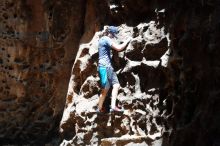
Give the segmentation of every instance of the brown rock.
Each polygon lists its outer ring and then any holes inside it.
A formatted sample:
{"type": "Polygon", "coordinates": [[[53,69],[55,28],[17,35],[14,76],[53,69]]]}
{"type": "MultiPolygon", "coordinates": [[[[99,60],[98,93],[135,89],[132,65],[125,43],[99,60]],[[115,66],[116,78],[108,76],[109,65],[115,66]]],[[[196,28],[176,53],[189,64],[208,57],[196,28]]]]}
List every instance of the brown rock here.
{"type": "Polygon", "coordinates": [[[55,1],[21,0],[17,1],[3,0],[0,5],[1,20],[0,25],[1,34],[0,41],[1,46],[0,53],[0,65],[1,70],[0,81],[0,105],[1,111],[7,113],[0,117],[1,121],[0,127],[7,130],[7,132],[0,130],[1,139],[6,139],[0,142],[2,143],[28,144],[35,143],[43,144],[58,133],[58,128],[59,123],[65,103],[65,98],[72,64],[77,51],[83,26],[85,6],[85,1],[55,1]],[[3,124],[7,121],[7,125],[3,124]]]}

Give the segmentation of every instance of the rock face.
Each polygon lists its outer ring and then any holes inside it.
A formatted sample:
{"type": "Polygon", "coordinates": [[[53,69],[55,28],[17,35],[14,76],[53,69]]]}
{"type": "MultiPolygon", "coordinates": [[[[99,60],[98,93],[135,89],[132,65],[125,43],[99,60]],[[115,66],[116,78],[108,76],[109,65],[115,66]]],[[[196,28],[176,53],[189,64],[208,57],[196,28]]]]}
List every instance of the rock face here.
{"type": "MultiPolygon", "coordinates": [[[[89,43],[85,44],[81,44],[73,67],[69,86],[66,104],[60,127],[61,135],[63,136],[64,140],[61,145],[101,145],[113,145],[114,143],[117,145],[126,144],[131,142],[140,143],[145,143],[149,144],[155,140],[161,138],[162,135],[166,129],[167,124],[165,120],[165,115],[168,114],[166,108],[166,102],[161,92],[164,88],[167,81],[167,64],[169,52],[168,46],[169,44],[169,37],[164,31],[164,27],[160,27],[154,20],[148,23],[142,23],[135,27],[129,27],[126,25],[120,25],[119,28],[118,42],[124,41],[128,37],[134,37],[124,52],[117,53],[113,51],[113,62],[115,70],[118,74],[121,87],[118,98],[120,102],[119,104],[125,109],[124,114],[120,113],[113,113],[97,114],[95,111],[100,91],[99,78],[97,73],[98,49],[97,45],[100,32],[97,32],[89,43]],[[111,138],[115,139],[116,142],[112,141],[111,138]],[[133,136],[133,140],[129,138],[133,136]]],[[[106,110],[109,110],[110,99],[111,95],[108,95],[106,103],[106,110]]]]}
{"type": "MultiPolygon", "coordinates": [[[[175,0],[169,1],[157,0],[55,0],[1,0],[0,5],[0,117],[0,144],[28,144],[43,145],[54,139],[51,145],[92,145],[121,145],[186,146],[220,146],[219,89],[219,38],[220,34],[219,28],[220,2],[216,0],[175,0]],[[113,60],[114,68],[117,72],[121,87],[119,94],[119,104],[127,110],[124,114],[118,113],[99,115],[93,112],[100,92],[99,79],[97,72],[97,42],[101,27],[113,24],[120,28],[119,43],[129,36],[134,37],[126,50],[119,53],[113,51],[113,60]],[[58,128],[63,139],[59,142],[58,128]]],[[[111,97],[109,94],[105,104],[107,112],[111,97]]]]}
{"type": "MultiPolygon", "coordinates": [[[[216,0],[206,1],[187,1],[176,0],[171,2],[155,1],[117,1],[111,0],[109,3],[111,14],[111,20],[117,24],[125,23],[133,27],[132,34],[134,38],[141,35],[140,31],[134,28],[141,22],[148,22],[152,20],[159,22],[157,27],[161,28],[163,25],[165,34],[170,33],[170,56],[167,68],[163,69],[161,79],[166,79],[161,83],[155,82],[158,78],[150,75],[155,75],[155,71],[151,74],[150,66],[142,64],[139,66],[132,67],[127,70],[122,69],[130,61],[142,61],[143,57],[148,61],[153,60],[157,60],[165,48],[160,46],[160,43],[155,43],[146,50],[143,50],[144,47],[148,46],[145,41],[140,43],[133,40],[130,46],[136,46],[135,51],[125,51],[124,55],[129,61],[125,60],[119,55],[115,54],[114,61],[115,67],[118,72],[119,77],[122,88],[121,92],[122,96],[121,101],[123,106],[128,109],[135,109],[134,103],[127,106],[125,97],[137,90],[131,88],[137,82],[136,74],[140,81],[140,91],[146,93],[146,95],[152,95],[149,89],[159,86],[159,103],[164,100],[166,110],[168,114],[166,121],[172,130],[171,135],[165,131],[163,138],[168,137],[170,139],[163,141],[163,145],[179,146],[184,145],[195,146],[220,145],[219,124],[220,122],[218,117],[219,105],[219,70],[218,59],[219,53],[218,49],[219,27],[219,7],[220,3],[216,0]],[[158,52],[153,48],[160,48],[158,52]],[[133,15],[141,16],[143,17],[136,17],[133,15]],[[130,87],[125,87],[130,84],[130,87]]],[[[65,116],[72,117],[68,119],[63,118],[63,123],[61,123],[61,129],[66,129],[70,123],[80,124],[83,121],[88,121],[87,114],[88,111],[83,111],[79,115],[82,120],[77,120],[77,116],[71,113],[77,114],[77,104],[80,104],[80,100],[76,100],[76,104],[72,104],[77,96],[82,95],[89,104],[90,97],[95,100],[98,96],[91,96],[98,93],[97,85],[91,86],[83,83],[88,80],[83,74],[77,75],[71,78],[71,82],[78,77],[77,82],[67,94],[73,96],[68,96],[65,113],[73,107],[72,112],[71,111],[65,116]],[[88,86],[84,90],[79,84],[88,86]],[[83,93],[89,89],[91,89],[90,93],[83,93]],[[92,92],[95,94],[90,94],[92,92]]],[[[124,138],[112,138],[109,140],[103,137],[109,137],[113,136],[118,137],[128,134],[128,131],[123,131],[123,126],[119,129],[120,136],[115,133],[100,134],[99,128],[93,129],[91,127],[83,131],[79,125],[66,133],[67,130],[62,131],[65,138],[69,140],[63,141],[63,144],[75,144],[84,140],[97,141],[102,144],[116,144],[124,138]],[[102,136],[94,136],[87,137],[89,131],[96,132],[102,136]],[[74,131],[71,136],[70,131],[74,131]],[[79,136],[78,131],[82,133],[79,136]]],[[[92,58],[89,66],[93,69],[91,73],[95,77],[95,72],[96,66],[92,58]]],[[[75,69],[75,63],[72,73],[81,72],[75,69]]],[[[159,65],[155,70],[161,73],[159,65]]],[[[110,114],[106,120],[113,122],[110,117],[110,114]]],[[[113,131],[116,129],[106,129],[106,131],[113,131]]],[[[96,83],[97,77],[91,81],[96,83]]],[[[130,119],[134,119],[135,116],[129,116],[130,119]]],[[[139,129],[148,129],[144,126],[139,129]]],[[[93,115],[99,120],[99,116],[93,115]]],[[[145,135],[151,135],[145,131],[145,135]]],[[[141,103],[148,104],[143,101],[143,98],[141,103]]],[[[153,92],[153,94],[157,94],[158,92],[153,92]]],[[[162,129],[166,127],[166,123],[162,129]]],[[[161,117],[164,116],[157,114],[161,117]]],[[[159,111],[162,111],[159,107],[159,111]]],[[[96,127],[98,124],[92,127],[96,127]]],[[[139,127],[137,124],[135,127],[139,127]]],[[[100,124],[104,121],[103,119],[100,124]]]]}
{"type": "Polygon", "coordinates": [[[220,30],[219,28],[220,24],[219,20],[220,12],[219,8],[220,4],[217,0],[211,1],[178,1],[171,6],[168,13],[171,19],[170,23],[171,45],[172,54],[170,58],[169,68],[171,73],[170,82],[171,80],[168,98],[173,100],[172,109],[172,113],[170,117],[172,123],[173,130],[170,141],[171,141],[170,145],[175,146],[208,146],[206,145],[215,146],[220,145],[220,119],[218,114],[220,110],[219,85],[219,57],[220,53],[219,48],[220,44],[219,42],[220,30]]]}
{"type": "Polygon", "coordinates": [[[71,69],[82,33],[85,4],[83,0],[75,1],[62,1],[20,0],[16,1],[10,0],[2,0],[0,3],[0,30],[1,34],[0,39],[0,96],[0,143],[13,143],[18,144],[44,143],[59,132],[57,127],[62,116],[62,112],[65,104],[65,98],[71,69]]]}

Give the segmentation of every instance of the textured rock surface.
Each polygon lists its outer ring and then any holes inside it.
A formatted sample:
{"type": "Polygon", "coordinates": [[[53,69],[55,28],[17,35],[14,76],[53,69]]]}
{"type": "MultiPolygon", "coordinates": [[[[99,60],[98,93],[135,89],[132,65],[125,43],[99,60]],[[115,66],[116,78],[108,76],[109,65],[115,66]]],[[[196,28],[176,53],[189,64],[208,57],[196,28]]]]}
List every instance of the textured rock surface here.
{"type": "Polygon", "coordinates": [[[0,51],[0,106],[0,143],[44,143],[58,133],[57,127],[61,118],[65,102],[65,97],[68,86],[68,82],[72,65],[78,48],[83,26],[84,11],[85,4],[83,0],[75,1],[62,1],[20,0],[16,1],[10,0],[2,0],[0,3],[0,51]]]}
{"type": "Polygon", "coordinates": [[[220,23],[219,19],[220,13],[220,3],[218,0],[204,1],[190,1],[178,1],[171,6],[168,13],[171,19],[170,23],[171,41],[171,49],[172,51],[169,65],[171,76],[171,87],[168,98],[173,100],[173,110],[170,119],[172,119],[174,129],[171,137],[171,141],[170,145],[174,146],[178,145],[179,146],[220,146],[220,118],[219,114],[220,108],[220,98],[219,90],[220,82],[219,61],[220,51],[219,49],[220,45],[219,41],[220,35],[220,23]]]}
{"type": "MultiPolygon", "coordinates": [[[[98,52],[97,45],[99,32],[97,32],[91,42],[86,44],[81,44],[73,68],[68,90],[67,101],[61,124],[61,133],[64,139],[61,145],[66,145],[70,144],[75,145],[95,145],[99,144],[106,145],[107,141],[102,139],[112,137],[134,137],[141,136],[152,141],[161,137],[161,136],[166,129],[165,115],[167,114],[165,101],[163,95],[160,95],[160,91],[163,90],[166,82],[167,70],[166,66],[167,64],[169,51],[168,48],[169,40],[168,36],[164,31],[164,27],[159,27],[154,20],[148,23],[142,23],[135,27],[130,27],[123,25],[119,26],[120,31],[118,37],[119,42],[123,41],[126,37],[133,36],[133,39],[125,51],[118,53],[113,51],[113,61],[114,67],[118,74],[121,87],[119,95],[120,105],[126,109],[125,114],[109,113],[101,115],[94,112],[97,104],[98,98],[100,92],[99,79],[97,72],[97,58],[98,52]]],[[[118,145],[123,142],[125,144],[130,142],[125,140],[116,138],[118,145]]],[[[145,139],[140,139],[136,141],[131,139],[130,141],[140,143],[145,141],[145,139]]],[[[110,102],[108,100],[105,107],[108,111],[110,102]]],[[[110,101],[110,96],[106,98],[110,101]]]]}
{"type": "MultiPolygon", "coordinates": [[[[60,127],[63,145],[81,143],[90,144],[90,142],[106,145],[161,145],[161,139],[164,146],[216,146],[220,145],[219,94],[219,28],[220,4],[219,0],[175,0],[169,1],[157,0],[54,0],[0,0],[0,7],[0,144],[45,144],[50,138],[57,139],[57,132],[64,105],[65,110],[60,127]],[[121,30],[119,34],[130,36],[134,38],[126,51],[118,54],[114,51],[114,66],[118,73],[121,85],[120,96],[121,105],[127,109],[126,115],[115,114],[97,115],[85,110],[90,109],[96,104],[100,88],[98,83],[99,79],[96,73],[97,54],[93,50],[96,45],[97,36],[93,35],[104,25],[115,24],[125,28],[128,32],[121,30]],[[170,57],[168,65],[164,53],[170,48],[170,57]],[[156,35],[161,28],[164,34],[170,34],[170,40],[160,34],[156,35]],[[149,29],[153,23],[156,27],[149,29]],[[71,75],[71,80],[68,88],[68,82],[71,75]],[[125,136],[134,135],[130,139],[125,136]],[[166,131],[172,128],[172,133],[166,131]],[[75,63],[70,74],[74,60],[75,63]],[[153,42],[152,38],[158,40],[153,42]],[[108,126],[111,124],[116,127],[108,126]],[[78,51],[77,60],[75,60],[78,51]]],[[[57,145],[58,141],[51,145],[57,145]]]]}
{"type": "MultiPolygon", "coordinates": [[[[170,145],[174,146],[179,145],[201,146],[212,145],[219,145],[220,134],[219,133],[219,116],[217,115],[219,110],[219,94],[218,90],[219,86],[219,65],[218,61],[219,51],[218,52],[219,40],[219,7],[220,3],[216,0],[204,1],[195,1],[185,0],[187,1],[176,0],[171,2],[153,1],[140,1],[136,2],[132,1],[118,1],[110,0],[111,17],[114,22],[122,23],[125,22],[129,25],[134,26],[142,21],[143,22],[153,20],[157,17],[159,21],[159,26],[165,26],[165,32],[169,32],[171,41],[170,46],[171,53],[168,65],[169,71],[168,79],[164,87],[164,89],[160,90],[160,98],[166,97],[166,109],[170,114],[168,119],[168,122],[173,129],[171,136],[164,134],[169,137],[169,141],[163,142],[164,145],[170,145]],[[135,17],[134,15],[139,16],[143,17],[135,17]],[[163,7],[165,11],[163,14],[163,7]]],[[[135,51],[137,54],[127,52],[125,56],[131,60],[141,61],[144,55],[147,54],[150,56],[144,57],[148,60],[153,60],[160,56],[160,52],[153,51],[154,46],[159,47],[161,51],[165,48],[159,46],[161,44],[155,44],[147,50],[142,52],[135,51]]],[[[143,76],[147,70],[140,69],[138,73],[143,77],[140,81],[141,91],[147,92],[147,90],[155,86],[154,81],[147,80],[143,76]]],[[[121,85],[125,88],[126,80],[130,80],[129,84],[134,84],[133,76],[124,74],[122,77],[119,73],[121,85]]],[[[134,30],[133,37],[137,37],[139,31],[134,30]]],[[[136,42],[132,42],[138,47],[142,48],[143,46],[136,42]]],[[[115,61],[116,67],[119,71],[122,66],[117,66],[117,61],[115,61]]],[[[115,57],[115,59],[123,62],[123,59],[115,57]]],[[[135,70],[137,74],[137,68],[135,70]]]]}

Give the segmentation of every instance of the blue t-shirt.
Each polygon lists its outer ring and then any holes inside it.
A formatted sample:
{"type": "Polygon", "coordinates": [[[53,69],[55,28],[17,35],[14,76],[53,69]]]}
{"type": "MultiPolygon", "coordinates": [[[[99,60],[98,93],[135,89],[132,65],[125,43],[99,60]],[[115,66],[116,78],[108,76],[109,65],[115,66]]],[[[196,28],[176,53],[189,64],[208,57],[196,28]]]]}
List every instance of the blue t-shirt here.
{"type": "Polygon", "coordinates": [[[100,38],[98,46],[99,52],[99,66],[111,66],[111,60],[110,51],[112,43],[111,39],[109,37],[105,36],[101,37],[103,38],[100,38]]]}

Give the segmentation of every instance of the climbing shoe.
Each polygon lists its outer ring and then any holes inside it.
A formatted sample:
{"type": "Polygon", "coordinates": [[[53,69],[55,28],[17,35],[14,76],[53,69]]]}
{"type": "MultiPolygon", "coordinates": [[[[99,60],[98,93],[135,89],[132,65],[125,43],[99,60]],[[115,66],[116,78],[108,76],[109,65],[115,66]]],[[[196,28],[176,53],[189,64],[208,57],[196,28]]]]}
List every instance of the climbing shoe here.
{"type": "Polygon", "coordinates": [[[124,112],[124,109],[122,108],[118,108],[116,105],[115,108],[111,108],[110,111],[111,112],[124,112]]]}

